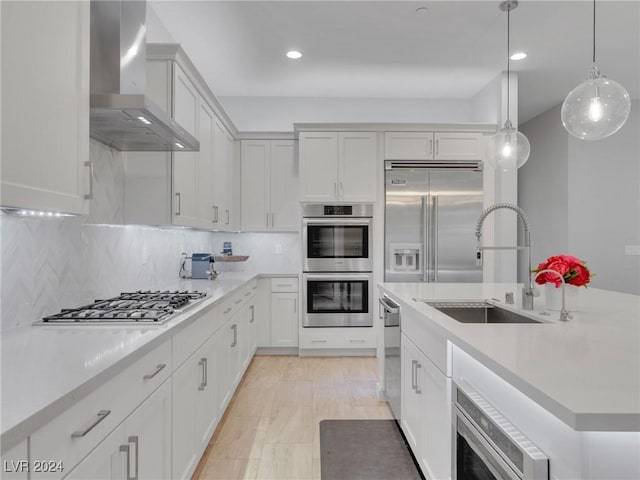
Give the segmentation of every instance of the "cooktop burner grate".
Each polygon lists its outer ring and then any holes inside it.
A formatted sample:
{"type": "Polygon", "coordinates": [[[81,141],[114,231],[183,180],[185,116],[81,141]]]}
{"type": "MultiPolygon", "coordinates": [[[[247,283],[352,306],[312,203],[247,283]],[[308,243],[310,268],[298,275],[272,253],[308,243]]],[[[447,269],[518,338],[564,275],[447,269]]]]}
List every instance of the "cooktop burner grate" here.
{"type": "Polygon", "coordinates": [[[92,304],[73,309],[62,309],[60,313],[44,317],[38,324],[94,324],[105,323],[138,324],[142,323],[151,324],[161,324],[172,316],[183,311],[187,307],[191,307],[206,298],[206,293],[195,291],[138,291],[136,292],[125,292],[114,298],[103,300],[97,300],[92,304]]]}

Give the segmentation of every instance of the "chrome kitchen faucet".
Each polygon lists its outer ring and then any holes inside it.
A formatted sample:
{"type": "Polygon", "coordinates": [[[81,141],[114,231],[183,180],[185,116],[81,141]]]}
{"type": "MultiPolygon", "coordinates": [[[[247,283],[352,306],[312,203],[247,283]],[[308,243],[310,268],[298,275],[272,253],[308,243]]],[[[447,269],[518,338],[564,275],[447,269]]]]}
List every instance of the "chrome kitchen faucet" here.
{"type": "Polygon", "coordinates": [[[524,211],[516,205],[505,203],[498,203],[489,207],[483,211],[478,220],[476,227],[475,234],[477,238],[477,250],[476,265],[482,266],[482,250],[515,250],[526,249],[528,257],[527,267],[528,267],[526,282],[522,292],[522,308],[525,310],[533,310],[533,304],[534,290],[532,286],[531,267],[530,229],[528,219],[524,211]],[[489,214],[499,209],[509,209],[515,211],[522,222],[524,227],[524,246],[482,246],[482,235],[481,230],[484,222],[489,214]]]}

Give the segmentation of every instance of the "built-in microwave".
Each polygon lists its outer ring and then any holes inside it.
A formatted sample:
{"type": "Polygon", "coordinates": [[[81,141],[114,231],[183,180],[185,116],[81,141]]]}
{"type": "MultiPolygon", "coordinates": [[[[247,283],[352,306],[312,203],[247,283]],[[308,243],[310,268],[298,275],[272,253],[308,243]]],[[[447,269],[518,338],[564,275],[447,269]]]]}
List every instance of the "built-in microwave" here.
{"type": "Polygon", "coordinates": [[[467,385],[454,384],[453,436],[454,444],[453,449],[452,480],[549,480],[549,458],[540,450],[478,393],[467,385]]]}
{"type": "Polygon", "coordinates": [[[373,205],[369,204],[345,205],[321,205],[312,204],[303,206],[303,229],[302,233],[303,253],[303,272],[371,272],[373,268],[372,254],[373,246],[372,216],[373,212],[373,205]]]}

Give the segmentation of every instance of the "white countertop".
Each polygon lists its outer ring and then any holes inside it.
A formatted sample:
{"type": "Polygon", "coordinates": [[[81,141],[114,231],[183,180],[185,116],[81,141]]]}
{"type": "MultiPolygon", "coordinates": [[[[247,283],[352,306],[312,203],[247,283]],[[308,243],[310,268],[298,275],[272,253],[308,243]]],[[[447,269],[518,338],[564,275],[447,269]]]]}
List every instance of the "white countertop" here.
{"type": "MultiPolygon", "coordinates": [[[[161,325],[143,326],[76,325],[66,326],[32,326],[16,328],[3,332],[1,342],[1,441],[5,450],[29,435],[101,385],[188,324],[195,314],[218,302],[225,296],[258,275],[254,273],[223,273],[215,280],[179,280],[155,286],[144,285],[140,288],[159,290],[198,290],[207,292],[206,299],[193,308],[161,325]]],[[[294,272],[286,276],[298,276],[294,272]]],[[[279,274],[263,276],[284,276],[279,274]]]]}
{"type": "Polygon", "coordinates": [[[558,312],[553,312],[551,317],[540,316],[539,312],[544,310],[544,290],[535,300],[534,312],[518,311],[546,321],[540,324],[463,324],[425,304],[412,299],[417,298],[432,300],[473,300],[504,299],[507,291],[515,292],[515,306],[519,308],[521,285],[509,284],[460,284],[386,283],[380,285],[381,289],[408,306],[421,313],[454,344],[461,348],[572,428],[579,431],[640,431],[640,296],[590,288],[581,293],[580,307],[569,322],[557,322],[558,312]]]}

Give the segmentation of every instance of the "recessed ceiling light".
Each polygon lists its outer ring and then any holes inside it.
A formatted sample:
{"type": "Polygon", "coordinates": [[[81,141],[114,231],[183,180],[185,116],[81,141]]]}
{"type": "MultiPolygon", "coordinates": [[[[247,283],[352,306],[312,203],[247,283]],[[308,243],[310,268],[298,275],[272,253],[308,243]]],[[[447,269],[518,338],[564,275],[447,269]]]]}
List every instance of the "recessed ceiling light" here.
{"type": "Polygon", "coordinates": [[[302,57],[302,53],[296,50],[291,50],[286,53],[286,56],[291,59],[298,59],[302,57]]]}
{"type": "Polygon", "coordinates": [[[521,60],[527,57],[527,54],[523,52],[519,52],[512,54],[510,58],[512,60],[521,60]]]}

